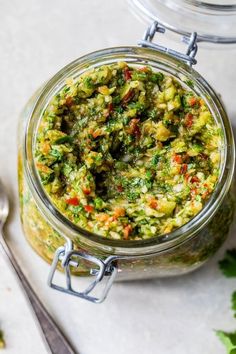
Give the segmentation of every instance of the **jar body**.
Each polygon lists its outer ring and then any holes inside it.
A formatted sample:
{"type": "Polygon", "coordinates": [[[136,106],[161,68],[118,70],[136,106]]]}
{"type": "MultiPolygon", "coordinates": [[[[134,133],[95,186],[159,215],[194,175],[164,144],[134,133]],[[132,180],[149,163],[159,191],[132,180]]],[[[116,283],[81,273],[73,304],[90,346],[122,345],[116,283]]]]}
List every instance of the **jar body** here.
{"type": "MultiPolygon", "coordinates": [[[[208,260],[220,247],[225,240],[229,231],[230,225],[233,221],[234,205],[233,193],[231,189],[226,196],[218,211],[209,223],[191,239],[167,251],[160,252],[156,254],[147,256],[143,258],[132,258],[129,260],[121,260],[118,262],[119,268],[118,279],[124,280],[135,279],[142,279],[158,277],[179,275],[187,273],[198,268],[208,260]]],[[[65,244],[65,238],[52,228],[40,211],[29,189],[24,173],[21,152],[19,152],[19,185],[20,201],[21,221],[26,238],[35,251],[45,260],[50,263],[52,262],[56,249],[65,244]]],[[[84,263],[75,273],[79,275],[89,275],[89,268],[84,263]]],[[[74,244],[75,247],[86,252],[88,251],[80,242],[74,244]]],[[[105,252],[97,254],[96,251],[93,256],[105,257],[109,256],[105,252]]]]}
{"type": "MultiPolygon", "coordinates": [[[[140,255],[138,251],[131,254],[125,254],[117,260],[119,270],[117,279],[121,280],[142,279],[167,276],[172,276],[184,274],[196,269],[206,262],[219,248],[227,237],[230,225],[233,220],[234,208],[234,204],[232,188],[232,181],[230,180],[231,188],[229,187],[223,198],[219,202],[216,206],[212,214],[200,229],[195,229],[191,236],[185,240],[169,248],[155,251],[140,255]]],[[[25,138],[28,133],[27,129],[33,108],[40,95],[44,92],[45,87],[42,87],[30,100],[23,111],[20,118],[19,133],[19,146],[18,165],[21,220],[25,236],[33,248],[42,258],[51,263],[57,248],[65,244],[65,237],[71,237],[60,231],[51,224],[49,215],[50,210],[45,214],[39,206],[34,193],[32,193],[32,184],[30,184],[26,169],[25,147],[25,138]]],[[[74,248],[96,257],[104,259],[112,255],[116,255],[116,249],[103,247],[91,247],[91,243],[86,241],[78,232],[77,237],[73,238],[74,248]]],[[[79,267],[75,268],[74,273],[80,275],[90,275],[91,265],[85,261],[80,263],[79,267]]],[[[227,167],[233,169],[233,161],[232,165],[227,167]]]]}
{"type": "MultiPolygon", "coordinates": [[[[135,256],[128,259],[118,261],[119,271],[117,279],[124,280],[142,279],[180,275],[190,272],[198,268],[208,260],[220,247],[225,240],[229,231],[230,226],[233,220],[234,210],[234,197],[233,188],[232,186],[214,216],[204,228],[195,234],[192,238],[169,250],[150,255],[140,258],[135,256]]],[[[65,240],[64,236],[55,230],[50,224],[40,210],[30,190],[25,173],[22,149],[22,139],[24,135],[25,122],[27,121],[30,108],[34,100],[34,96],[24,110],[20,118],[18,166],[18,174],[21,222],[26,239],[37,253],[41,257],[49,263],[51,263],[57,248],[65,244],[65,240]]],[[[90,267],[86,264],[81,264],[79,268],[74,271],[74,274],[81,275],[89,275],[90,267]]],[[[91,254],[91,250],[84,245],[80,243],[78,237],[78,242],[74,241],[75,248],[91,254]]],[[[105,258],[110,255],[105,252],[95,252],[91,255],[105,258]]]]}

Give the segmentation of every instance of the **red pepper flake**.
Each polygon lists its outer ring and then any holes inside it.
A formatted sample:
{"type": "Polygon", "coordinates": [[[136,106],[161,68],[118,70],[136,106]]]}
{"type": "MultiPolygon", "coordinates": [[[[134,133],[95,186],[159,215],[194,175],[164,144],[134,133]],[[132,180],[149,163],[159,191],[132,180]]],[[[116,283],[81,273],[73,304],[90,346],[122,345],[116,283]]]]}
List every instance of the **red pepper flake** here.
{"type": "Polygon", "coordinates": [[[196,176],[191,177],[191,181],[190,179],[191,183],[196,183],[200,182],[199,178],[196,176]]]}
{"type": "Polygon", "coordinates": [[[93,206],[89,205],[85,205],[84,208],[86,211],[86,212],[91,213],[93,210],[94,209],[93,206]]]}
{"type": "Polygon", "coordinates": [[[185,118],[184,123],[186,127],[191,128],[191,127],[193,124],[193,115],[191,113],[187,113],[185,116],[185,118]]]}
{"type": "Polygon", "coordinates": [[[123,192],[124,189],[123,188],[121,185],[118,185],[117,188],[118,192],[123,192]]]}
{"type": "Polygon", "coordinates": [[[207,199],[205,198],[209,195],[209,191],[208,190],[206,191],[202,194],[202,199],[207,199]]]}
{"type": "Polygon", "coordinates": [[[98,129],[91,133],[91,134],[93,137],[95,139],[99,136],[101,135],[101,131],[98,129]]]}
{"type": "Polygon", "coordinates": [[[91,189],[84,187],[82,189],[85,195],[89,195],[91,193],[91,189]]]}
{"type": "Polygon", "coordinates": [[[70,96],[66,98],[65,105],[70,108],[73,104],[74,102],[72,97],[70,96]]]}
{"type": "Polygon", "coordinates": [[[110,116],[109,115],[113,112],[114,108],[113,104],[110,102],[107,107],[107,109],[105,115],[106,118],[110,116]]]}
{"type": "Polygon", "coordinates": [[[124,70],[124,77],[126,81],[130,80],[131,78],[131,72],[128,67],[125,67],[124,70]]]}
{"type": "Polygon", "coordinates": [[[188,166],[187,164],[183,164],[181,167],[180,172],[181,174],[185,174],[187,172],[188,166]]]}
{"type": "Polygon", "coordinates": [[[183,162],[182,159],[181,155],[175,154],[173,157],[173,161],[179,164],[181,164],[183,162]]]}
{"type": "Polygon", "coordinates": [[[185,179],[187,182],[190,176],[190,174],[186,173],[185,175],[185,179]]]}
{"type": "Polygon", "coordinates": [[[188,102],[190,106],[194,106],[197,102],[197,98],[196,97],[192,97],[188,100],[190,101],[188,102]]]}
{"type": "Polygon", "coordinates": [[[110,102],[108,105],[108,109],[109,115],[114,109],[114,107],[112,103],[110,102]]]}
{"type": "Polygon", "coordinates": [[[125,226],[123,231],[124,235],[124,239],[127,240],[128,239],[130,234],[131,234],[132,230],[132,227],[129,223],[127,226],[125,226]]]}
{"type": "Polygon", "coordinates": [[[129,129],[129,133],[136,136],[137,137],[139,137],[141,133],[140,130],[140,129],[138,125],[140,120],[136,118],[135,118],[131,119],[131,120],[129,124],[130,128],[129,129]]]}
{"type": "Polygon", "coordinates": [[[67,198],[66,203],[70,205],[77,206],[79,205],[79,199],[77,197],[73,197],[68,199],[67,198]]]}
{"type": "Polygon", "coordinates": [[[131,88],[124,96],[122,100],[122,104],[126,104],[127,103],[131,100],[134,95],[134,92],[131,88]]]}
{"type": "Polygon", "coordinates": [[[157,205],[158,205],[157,201],[154,199],[153,199],[149,202],[149,206],[154,209],[157,209],[157,205]]]}
{"type": "Polygon", "coordinates": [[[207,155],[203,153],[202,152],[199,156],[204,160],[207,160],[208,159],[208,155],[207,155]]]}
{"type": "Polygon", "coordinates": [[[135,138],[139,138],[141,134],[140,130],[138,126],[137,125],[134,131],[134,135],[137,137],[135,138]]]}

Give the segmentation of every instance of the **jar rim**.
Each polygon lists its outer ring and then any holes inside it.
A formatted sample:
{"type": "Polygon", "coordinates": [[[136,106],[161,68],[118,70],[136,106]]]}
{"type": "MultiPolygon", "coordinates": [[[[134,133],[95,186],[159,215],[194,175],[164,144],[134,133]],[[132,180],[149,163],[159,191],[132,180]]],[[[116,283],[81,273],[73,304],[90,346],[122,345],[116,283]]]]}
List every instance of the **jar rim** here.
{"type": "Polygon", "coordinates": [[[36,201],[38,207],[52,227],[66,238],[73,238],[79,237],[80,243],[86,244],[88,247],[100,249],[117,254],[138,253],[144,254],[157,252],[174,247],[179,244],[185,241],[203,227],[213,216],[230,187],[233,178],[235,150],[232,129],[228,118],[224,108],[220,100],[214,91],[202,76],[196,71],[181,61],[165,53],[161,53],[156,50],[132,46],[134,47],[116,47],[104,49],[90,53],[75,60],[64,67],[49,80],[42,88],[38,94],[36,101],[29,115],[24,137],[23,158],[26,174],[26,178],[31,192],[36,201]],[[214,117],[221,126],[224,137],[224,159],[221,164],[221,173],[215,189],[208,201],[201,211],[187,223],[181,227],[168,234],[158,236],[143,240],[112,240],[86,230],[74,224],[64,216],[54,207],[42,186],[34,162],[34,147],[38,125],[44,110],[50,100],[65,84],[65,79],[74,75],[79,76],[83,72],[95,66],[99,66],[117,61],[126,61],[133,65],[144,64],[158,69],[174,76],[180,81],[182,77],[186,77],[194,82],[194,92],[201,92],[201,96],[205,99],[214,117]]]}

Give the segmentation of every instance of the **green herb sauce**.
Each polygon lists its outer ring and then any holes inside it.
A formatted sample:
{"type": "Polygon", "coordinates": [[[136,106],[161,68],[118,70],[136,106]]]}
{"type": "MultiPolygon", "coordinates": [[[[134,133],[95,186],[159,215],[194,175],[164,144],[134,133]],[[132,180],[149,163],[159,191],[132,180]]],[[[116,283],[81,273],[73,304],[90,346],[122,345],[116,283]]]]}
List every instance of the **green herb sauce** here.
{"type": "Polygon", "coordinates": [[[182,226],[198,214],[212,193],[218,181],[220,158],[220,151],[222,143],[220,129],[214,120],[204,100],[178,82],[172,77],[159,72],[155,72],[149,67],[134,67],[123,62],[110,65],[98,67],[86,72],[76,80],[68,79],[64,87],[49,103],[42,117],[38,131],[35,152],[35,163],[43,186],[55,207],[73,223],[87,230],[108,238],[120,240],[133,240],[144,239],[168,233],[182,226]]]}

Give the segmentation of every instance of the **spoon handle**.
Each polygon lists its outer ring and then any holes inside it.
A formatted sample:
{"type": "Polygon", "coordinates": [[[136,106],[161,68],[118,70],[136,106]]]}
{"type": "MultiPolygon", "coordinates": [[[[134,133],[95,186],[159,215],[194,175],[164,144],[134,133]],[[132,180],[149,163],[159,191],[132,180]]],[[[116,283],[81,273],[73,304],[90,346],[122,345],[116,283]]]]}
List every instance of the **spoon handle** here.
{"type": "Polygon", "coordinates": [[[10,263],[15,272],[18,277],[19,282],[23,289],[31,305],[38,320],[38,323],[41,328],[43,336],[47,345],[49,352],[53,354],[76,354],[76,352],[66,338],[45,308],[43,304],[42,304],[34,291],[28,281],[17,262],[12,252],[6,242],[4,238],[0,236],[0,247],[10,263]]]}

